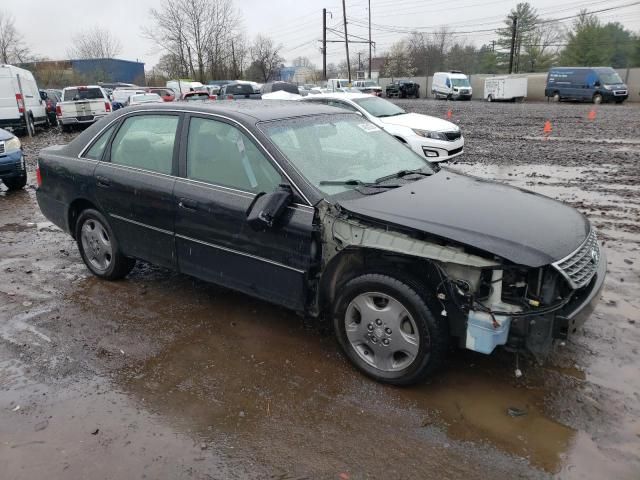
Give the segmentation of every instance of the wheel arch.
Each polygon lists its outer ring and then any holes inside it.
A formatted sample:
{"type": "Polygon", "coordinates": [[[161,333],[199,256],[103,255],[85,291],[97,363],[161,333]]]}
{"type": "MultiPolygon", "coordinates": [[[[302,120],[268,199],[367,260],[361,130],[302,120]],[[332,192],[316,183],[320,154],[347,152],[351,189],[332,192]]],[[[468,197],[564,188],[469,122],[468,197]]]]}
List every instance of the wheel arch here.
{"type": "Polygon", "coordinates": [[[377,273],[394,277],[407,283],[422,295],[428,306],[432,308],[437,306],[435,294],[429,295],[430,290],[435,293],[438,283],[438,271],[433,261],[429,259],[371,248],[347,248],[332,258],[323,271],[319,282],[318,295],[318,303],[320,311],[330,311],[330,307],[338,295],[341,286],[352,279],[365,274],[377,273]]]}
{"type": "Polygon", "coordinates": [[[98,207],[94,203],[89,200],[85,198],[78,198],[73,200],[69,206],[67,214],[67,226],[71,235],[75,240],[76,234],[76,224],[78,219],[80,215],[84,210],[91,209],[95,210],[100,211],[98,207]]]}

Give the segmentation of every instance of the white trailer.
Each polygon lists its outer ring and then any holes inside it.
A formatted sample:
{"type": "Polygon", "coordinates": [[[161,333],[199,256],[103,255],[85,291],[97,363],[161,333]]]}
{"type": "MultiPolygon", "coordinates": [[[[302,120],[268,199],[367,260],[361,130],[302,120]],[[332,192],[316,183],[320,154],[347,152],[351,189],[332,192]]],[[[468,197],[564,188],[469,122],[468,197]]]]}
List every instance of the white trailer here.
{"type": "Polygon", "coordinates": [[[484,90],[484,99],[489,102],[496,101],[524,101],[527,95],[528,82],[526,77],[497,76],[495,77],[489,77],[485,79],[484,90]]]}

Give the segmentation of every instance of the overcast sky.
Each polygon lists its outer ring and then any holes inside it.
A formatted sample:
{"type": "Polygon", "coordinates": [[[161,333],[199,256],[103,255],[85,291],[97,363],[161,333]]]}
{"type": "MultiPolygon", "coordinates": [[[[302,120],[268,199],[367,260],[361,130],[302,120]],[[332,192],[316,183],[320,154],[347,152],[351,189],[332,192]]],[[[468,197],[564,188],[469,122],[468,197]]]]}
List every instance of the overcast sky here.
{"type": "MultiPolygon", "coordinates": [[[[142,27],[150,24],[148,9],[159,4],[163,0],[0,0],[0,11],[9,12],[15,17],[17,27],[34,53],[54,59],[64,59],[74,33],[96,24],[110,29],[123,45],[121,58],[145,62],[148,69],[155,64],[162,53],[154,43],[140,36],[142,27]]],[[[371,0],[373,32],[372,39],[376,44],[376,53],[382,53],[393,42],[402,38],[404,34],[391,31],[418,28],[426,32],[445,24],[458,33],[458,37],[479,46],[496,38],[492,32],[477,32],[496,28],[518,1],[512,0],[371,0]]],[[[326,7],[334,16],[328,19],[328,27],[342,30],[342,0],[307,1],[299,0],[235,0],[235,5],[241,12],[246,33],[250,38],[259,33],[267,34],[283,45],[282,55],[289,63],[295,56],[307,56],[320,68],[321,62],[318,41],[322,33],[322,8],[326,7]]],[[[544,18],[561,18],[577,13],[582,7],[594,10],[632,3],[632,0],[589,0],[561,2],[557,0],[532,0],[532,4],[544,18]]],[[[347,17],[354,20],[348,26],[350,34],[367,37],[367,28],[359,25],[368,19],[368,0],[346,0],[347,17]]],[[[620,21],[627,29],[640,32],[640,5],[634,6],[598,14],[603,21],[620,21]]],[[[328,62],[338,62],[345,57],[343,44],[335,43],[328,46],[328,62]]],[[[352,44],[350,48],[357,63],[357,51],[367,52],[367,45],[352,44]]],[[[328,38],[337,39],[337,34],[330,32],[328,38]]],[[[570,25],[572,20],[565,20],[562,25],[570,25]]]]}

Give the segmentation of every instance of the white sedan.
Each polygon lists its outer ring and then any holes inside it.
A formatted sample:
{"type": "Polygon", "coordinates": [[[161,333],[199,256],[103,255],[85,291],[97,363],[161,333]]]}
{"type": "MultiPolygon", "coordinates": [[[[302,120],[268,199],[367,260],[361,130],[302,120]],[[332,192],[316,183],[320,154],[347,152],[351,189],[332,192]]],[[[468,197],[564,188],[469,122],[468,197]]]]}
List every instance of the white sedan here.
{"type": "Polygon", "coordinates": [[[323,93],[306,97],[301,101],[319,103],[358,112],[370,121],[394,136],[418,153],[426,157],[433,162],[447,161],[463,153],[464,139],[458,126],[450,122],[435,117],[414,113],[408,113],[396,105],[384,99],[369,94],[357,93],[323,93]]]}
{"type": "Polygon", "coordinates": [[[164,100],[156,93],[143,93],[139,94],[135,94],[130,96],[127,102],[128,106],[145,104],[152,103],[164,103],[164,100]]]}

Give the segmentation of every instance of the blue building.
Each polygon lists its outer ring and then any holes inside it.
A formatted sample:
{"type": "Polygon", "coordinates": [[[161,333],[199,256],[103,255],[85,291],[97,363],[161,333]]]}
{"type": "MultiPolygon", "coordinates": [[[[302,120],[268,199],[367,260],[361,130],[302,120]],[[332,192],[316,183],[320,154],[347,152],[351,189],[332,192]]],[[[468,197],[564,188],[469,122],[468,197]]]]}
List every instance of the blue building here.
{"type": "Polygon", "coordinates": [[[70,60],[72,68],[74,72],[84,76],[93,78],[97,81],[106,82],[115,82],[130,83],[140,85],[145,85],[145,78],[144,63],[133,61],[114,59],[85,59],[81,60],[70,60]]]}

